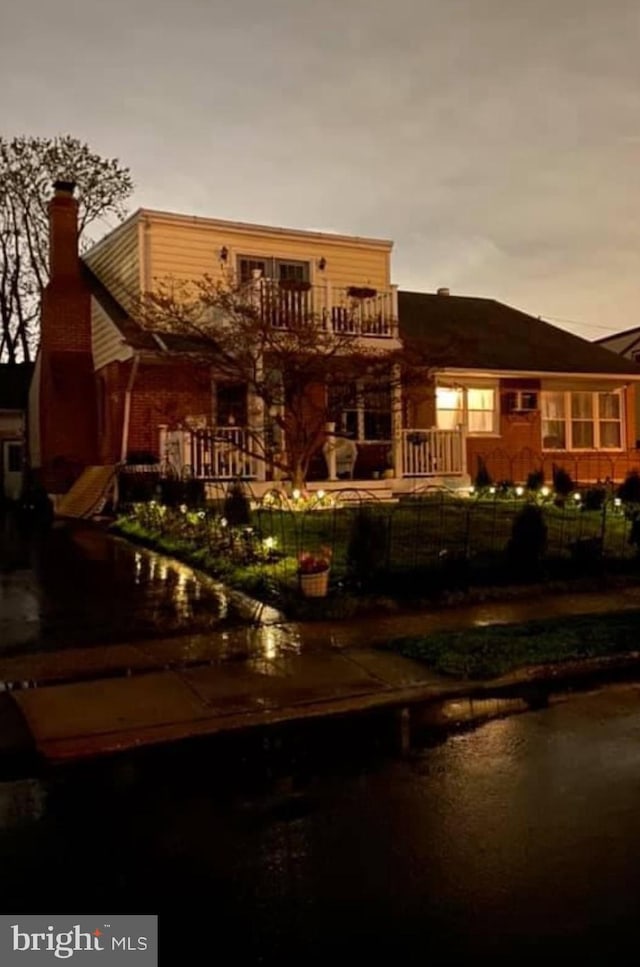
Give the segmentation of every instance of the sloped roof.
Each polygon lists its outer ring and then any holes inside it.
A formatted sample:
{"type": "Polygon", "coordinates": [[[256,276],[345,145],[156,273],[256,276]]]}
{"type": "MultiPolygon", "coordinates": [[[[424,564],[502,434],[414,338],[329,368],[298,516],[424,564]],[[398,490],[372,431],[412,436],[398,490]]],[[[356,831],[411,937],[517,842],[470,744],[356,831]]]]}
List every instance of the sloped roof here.
{"type": "Polygon", "coordinates": [[[173,354],[187,354],[202,353],[208,349],[210,352],[210,345],[203,340],[181,334],[147,329],[131,318],[127,311],[89,267],[86,263],[82,262],[82,272],[92,294],[109,318],[119,330],[127,344],[134,350],[148,352],[160,355],[173,354]]]}
{"type": "Polygon", "coordinates": [[[618,332],[611,333],[610,335],[593,340],[594,344],[600,345],[609,349],[619,355],[626,355],[636,348],[640,342],[640,327],[634,327],[629,329],[618,332]],[[610,345],[612,343],[617,343],[621,338],[625,340],[622,347],[610,345]]]}
{"type": "Polygon", "coordinates": [[[33,363],[2,363],[0,367],[0,409],[19,410],[26,409],[31,378],[33,371],[33,363]]]}
{"type": "Polygon", "coordinates": [[[640,376],[640,366],[611,351],[493,299],[400,291],[398,295],[400,332],[403,337],[415,340],[422,348],[433,353],[437,365],[442,368],[514,372],[563,373],[640,376]]]}

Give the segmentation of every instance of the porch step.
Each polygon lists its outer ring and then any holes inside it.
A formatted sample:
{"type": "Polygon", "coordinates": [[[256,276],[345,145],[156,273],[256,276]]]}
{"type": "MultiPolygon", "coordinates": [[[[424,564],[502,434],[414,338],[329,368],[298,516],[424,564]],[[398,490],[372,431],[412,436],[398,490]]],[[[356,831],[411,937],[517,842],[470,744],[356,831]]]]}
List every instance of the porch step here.
{"type": "Polygon", "coordinates": [[[108,498],[112,495],[116,478],[116,465],[88,466],[66,494],[59,499],[55,507],[56,516],[72,518],[85,518],[90,517],[101,512],[108,498]]]}

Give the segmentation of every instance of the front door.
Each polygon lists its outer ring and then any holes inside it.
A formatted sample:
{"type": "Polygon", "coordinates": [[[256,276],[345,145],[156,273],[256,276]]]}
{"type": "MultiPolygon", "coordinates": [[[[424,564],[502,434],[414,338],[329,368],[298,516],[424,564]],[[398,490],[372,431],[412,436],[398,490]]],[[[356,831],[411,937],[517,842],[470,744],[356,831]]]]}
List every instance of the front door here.
{"type": "Polygon", "coordinates": [[[1,479],[5,499],[15,500],[19,499],[21,493],[23,476],[23,445],[21,441],[15,440],[4,440],[2,444],[2,474],[1,479]]]}

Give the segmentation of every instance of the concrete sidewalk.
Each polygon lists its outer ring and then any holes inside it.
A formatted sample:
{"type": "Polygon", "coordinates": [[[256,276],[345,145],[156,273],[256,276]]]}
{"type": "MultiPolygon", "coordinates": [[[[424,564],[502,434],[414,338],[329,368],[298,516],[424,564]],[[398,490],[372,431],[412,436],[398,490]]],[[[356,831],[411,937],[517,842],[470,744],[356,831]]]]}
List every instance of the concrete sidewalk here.
{"type": "MultiPolygon", "coordinates": [[[[448,611],[392,615],[365,621],[239,628],[234,631],[28,655],[0,660],[0,689],[4,689],[3,706],[19,711],[14,730],[24,744],[25,723],[37,751],[49,762],[61,762],[206,734],[214,734],[284,722],[443,699],[529,681],[538,673],[525,669],[494,683],[472,683],[438,676],[421,663],[370,647],[397,637],[439,630],[509,623],[562,615],[599,613],[640,608],[640,587],[631,587],[613,592],[549,596],[539,600],[495,602],[448,611]]],[[[540,674],[552,677],[560,670],[551,666],[540,674]]],[[[639,659],[636,654],[620,659],[630,665],[639,659]]]]}
{"type": "Polygon", "coordinates": [[[38,752],[50,763],[80,759],[205,734],[209,735],[299,719],[345,713],[392,705],[406,699],[406,692],[441,695],[460,686],[431,673],[422,665],[393,654],[362,650],[354,654],[325,653],[294,656],[271,661],[266,659],[189,668],[16,691],[9,693],[25,720],[38,752]]]}

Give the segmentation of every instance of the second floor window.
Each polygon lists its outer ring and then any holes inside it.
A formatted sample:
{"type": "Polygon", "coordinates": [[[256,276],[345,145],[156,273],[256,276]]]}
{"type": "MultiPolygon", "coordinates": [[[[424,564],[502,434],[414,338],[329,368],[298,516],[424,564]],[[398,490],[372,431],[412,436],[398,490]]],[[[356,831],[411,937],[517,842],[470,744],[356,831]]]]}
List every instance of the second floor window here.
{"type": "Polygon", "coordinates": [[[255,272],[259,272],[259,277],[277,281],[309,282],[309,263],[304,261],[280,259],[252,256],[238,256],[238,279],[242,283],[250,282],[254,277],[255,272]]]}

